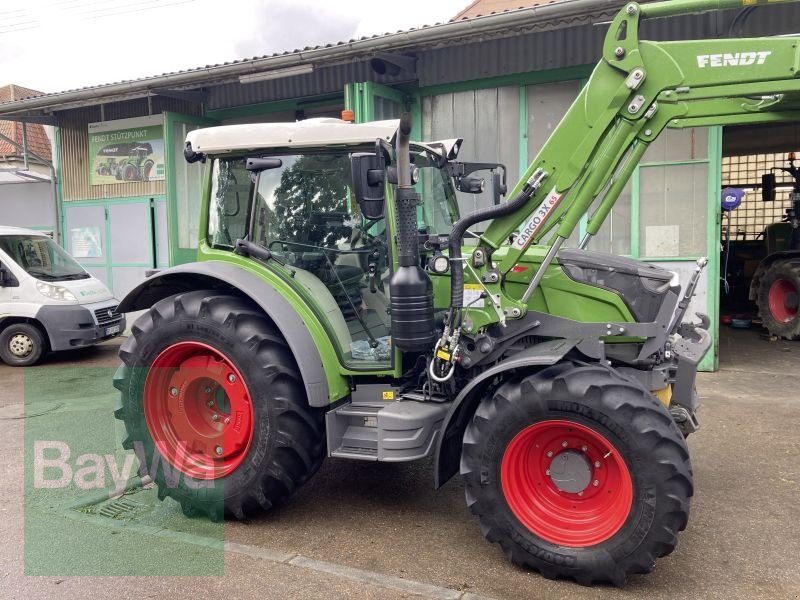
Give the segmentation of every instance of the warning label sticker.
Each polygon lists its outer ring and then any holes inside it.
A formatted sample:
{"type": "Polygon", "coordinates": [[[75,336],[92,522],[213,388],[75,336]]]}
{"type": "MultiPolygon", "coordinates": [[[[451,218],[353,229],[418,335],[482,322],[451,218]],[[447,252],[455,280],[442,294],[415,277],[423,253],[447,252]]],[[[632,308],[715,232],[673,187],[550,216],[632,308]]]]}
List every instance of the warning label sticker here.
{"type": "Polygon", "coordinates": [[[484,290],[481,285],[477,284],[464,284],[464,306],[475,307],[479,307],[481,308],[485,306],[484,299],[480,297],[484,290]]]}

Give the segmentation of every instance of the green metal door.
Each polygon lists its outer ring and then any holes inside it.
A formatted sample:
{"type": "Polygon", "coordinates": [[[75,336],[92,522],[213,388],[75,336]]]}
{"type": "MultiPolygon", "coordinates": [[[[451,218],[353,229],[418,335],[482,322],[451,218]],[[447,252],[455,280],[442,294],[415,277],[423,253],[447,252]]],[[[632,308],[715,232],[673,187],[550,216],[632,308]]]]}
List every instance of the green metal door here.
{"type": "Polygon", "coordinates": [[[169,261],[171,266],[195,261],[199,235],[200,211],[202,186],[202,163],[189,164],[184,160],[183,152],[186,135],[189,131],[218,124],[216,120],[200,117],[164,112],[166,180],[169,232],[169,261]]]}

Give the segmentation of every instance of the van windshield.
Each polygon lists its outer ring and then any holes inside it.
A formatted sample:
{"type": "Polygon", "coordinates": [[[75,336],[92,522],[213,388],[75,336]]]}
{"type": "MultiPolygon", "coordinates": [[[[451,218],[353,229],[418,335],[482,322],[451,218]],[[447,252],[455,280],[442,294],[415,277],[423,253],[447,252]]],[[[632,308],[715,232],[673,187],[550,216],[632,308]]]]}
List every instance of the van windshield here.
{"type": "Polygon", "coordinates": [[[60,281],[91,278],[91,277],[74,259],[52,240],[45,236],[5,235],[0,237],[0,249],[5,253],[31,276],[44,281],[60,281]]]}

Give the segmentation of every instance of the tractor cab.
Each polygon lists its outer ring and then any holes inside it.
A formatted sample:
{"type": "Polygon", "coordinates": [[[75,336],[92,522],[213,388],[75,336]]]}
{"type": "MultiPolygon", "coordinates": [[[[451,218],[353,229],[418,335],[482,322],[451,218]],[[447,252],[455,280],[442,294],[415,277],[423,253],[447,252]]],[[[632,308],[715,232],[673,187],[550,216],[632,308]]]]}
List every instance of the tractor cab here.
{"type": "MultiPolygon", "coordinates": [[[[280,273],[297,294],[318,312],[317,317],[329,327],[343,365],[354,370],[391,369],[393,362],[391,332],[389,280],[396,260],[394,203],[397,180],[391,166],[376,175],[381,197],[376,206],[366,207],[354,192],[354,176],[361,157],[375,157],[377,139],[389,142],[396,136],[397,120],[355,126],[336,119],[313,119],[298,123],[229,126],[193,132],[187,140],[187,156],[203,155],[209,167],[206,243],[210,249],[267,257],[274,271],[280,273]]],[[[414,182],[425,202],[418,209],[418,233],[421,247],[431,255],[447,242],[447,237],[458,217],[455,182],[462,180],[464,170],[447,158],[455,158],[460,139],[432,144],[411,144],[411,158],[414,182]]],[[[439,295],[437,309],[447,309],[447,298],[439,295]]],[[[473,182],[475,190],[483,187],[473,182]]]]}

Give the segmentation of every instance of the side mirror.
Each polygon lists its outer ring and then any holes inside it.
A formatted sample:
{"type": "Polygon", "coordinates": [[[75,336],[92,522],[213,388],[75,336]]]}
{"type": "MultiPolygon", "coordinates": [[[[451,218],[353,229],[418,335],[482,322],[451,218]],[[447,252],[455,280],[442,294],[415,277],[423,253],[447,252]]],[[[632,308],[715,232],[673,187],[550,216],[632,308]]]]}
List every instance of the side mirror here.
{"type": "Polygon", "coordinates": [[[776,178],[774,173],[771,173],[762,175],[762,201],[775,201],[776,197],[776,178]]]}
{"type": "Polygon", "coordinates": [[[497,170],[492,171],[493,195],[493,204],[498,206],[501,202],[501,199],[507,194],[507,187],[505,183],[505,173],[502,174],[497,170]]]}
{"type": "Polygon", "coordinates": [[[368,220],[379,219],[384,216],[385,196],[384,192],[385,166],[385,160],[382,155],[378,155],[374,153],[359,153],[351,155],[351,168],[353,187],[353,193],[363,216],[368,220]]]}

